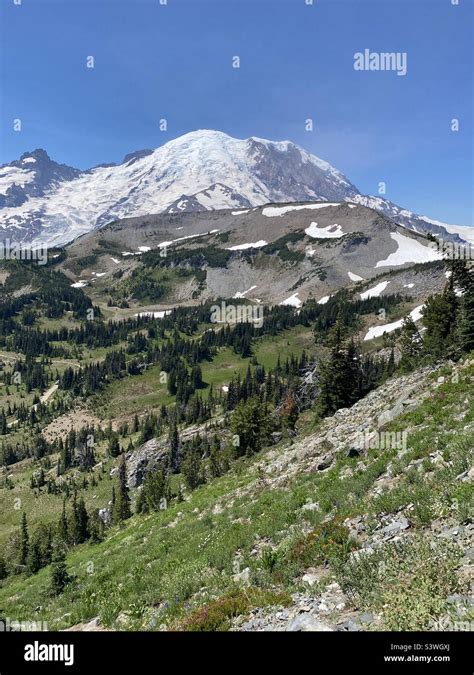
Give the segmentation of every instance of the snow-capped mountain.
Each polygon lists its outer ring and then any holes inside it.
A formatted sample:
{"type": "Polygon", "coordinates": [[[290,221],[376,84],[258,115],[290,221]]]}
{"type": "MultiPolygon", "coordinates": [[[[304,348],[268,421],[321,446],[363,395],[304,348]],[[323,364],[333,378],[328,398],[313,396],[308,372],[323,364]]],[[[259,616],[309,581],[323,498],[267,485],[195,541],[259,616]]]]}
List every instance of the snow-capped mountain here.
{"type": "Polygon", "coordinates": [[[24,153],[19,159],[0,167],[0,207],[8,207],[13,208],[22,206],[29,198],[43,196],[47,192],[64,181],[69,181],[79,176],[81,171],[63,164],[59,164],[49,158],[48,154],[43,149],[38,149],[30,153],[24,153]]]}
{"type": "Polygon", "coordinates": [[[154,150],[143,150],[127,155],[120,165],[102,165],[84,172],[53,162],[43,149],[24,154],[20,160],[0,167],[0,224],[4,236],[16,240],[44,242],[57,245],[65,243],[84,233],[120,218],[166,212],[197,211],[233,208],[246,208],[269,203],[300,201],[353,201],[372,207],[399,222],[418,231],[434,231],[450,238],[459,236],[444,229],[443,225],[416,215],[380,198],[363,196],[345,176],[329,164],[289,141],[274,142],[254,137],[244,140],[235,139],[219,131],[200,130],[179,137],[154,150]]]}

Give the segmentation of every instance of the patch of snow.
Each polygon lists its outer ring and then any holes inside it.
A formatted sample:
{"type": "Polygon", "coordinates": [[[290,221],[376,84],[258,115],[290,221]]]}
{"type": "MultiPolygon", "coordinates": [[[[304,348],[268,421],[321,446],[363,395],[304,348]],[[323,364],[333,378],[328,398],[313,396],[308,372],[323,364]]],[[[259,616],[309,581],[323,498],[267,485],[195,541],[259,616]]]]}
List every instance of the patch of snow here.
{"type": "Polygon", "coordinates": [[[423,245],[418,241],[398,232],[391,232],[390,237],[397,243],[398,247],[396,251],[390,254],[387,258],[376,263],[375,268],[386,266],[396,266],[403,265],[407,263],[424,263],[442,259],[442,254],[433,248],[423,245]]]}
{"type": "Polygon", "coordinates": [[[24,164],[33,163],[36,163],[36,159],[32,157],[27,157],[22,160],[23,165],[24,164]]]}
{"type": "Polygon", "coordinates": [[[316,222],[313,222],[309,227],[305,229],[305,233],[309,236],[316,239],[339,238],[343,237],[344,233],[340,225],[336,224],[328,226],[324,228],[319,228],[316,222]]]}
{"type": "Polygon", "coordinates": [[[413,288],[415,284],[414,283],[410,283],[408,284],[404,284],[403,287],[406,288],[413,288]]]}
{"type": "Polygon", "coordinates": [[[374,297],[379,297],[382,291],[386,289],[390,281],[383,281],[378,284],[372,288],[360,294],[361,299],[363,300],[374,297]]]}
{"type": "Polygon", "coordinates": [[[332,203],[326,202],[324,203],[320,203],[300,205],[293,205],[283,206],[279,207],[275,206],[266,207],[262,209],[262,215],[269,217],[278,217],[284,215],[289,212],[293,211],[304,210],[311,210],[329,207],[339,206],[341,203],[332,203]]]}
{"type": "Polygon", "coordinates": [[[234,246],[227,249],[227,250],[231,251],[244,250],[251,248],[260,248],[267,245],[267,242],[264,240],[259,240],[259,241],[251,243],[247,243],[234,246]]]}
{"type": "MultiPolygon", "coordinates": [[[[28,169],[23,169],[11,166],[7,166],[0,169],[0,194],[6,194],[7,190],[15,184],[22,187],[33,180],[35,176],[35,172],[28,169]]],[[[1,210],[5,212],[7,209],[1,210]]]]}
{"type": "Polygon", "coordinates": [[[120,264],[120,261],[117,259],[113,257],[111,257],[112,261],[116,264],[120,264]]]}
{"type": "Polygon", "coordinates": [[[147,246],[139,246],[138,249],[141,252],[147,252],[151,250],[151,247],[147,246]]]}
{"type": "Polygon", "coordinates": [[[71,287],[76,288],[81,288],[86,286],[88,282],[85,280],[79,280],[78,282],[71,284],[71,287]]]}
{"type": "Polygon", "coordinates": [[[241,210],[233,211],[230,213],[233,215],[238,215],[245,214],[249,213],[250,209],[243,209],[245,210],[241,210]]]}
{"type": "Polygon", "coordinates": [[[349,271],[348,272],[349,279],[355,282],[360,281],[364,281],[364,278],[356,274],[349,271]]]}
{"type": "Polygon", "coordinates": [[[329,300],[331,296],[329,295],[325,296],[323,296],[318,302],[317,300],[317,304],[323,305],[327,303],[329,300]]]}
{"type": "Polygon", "coordinates": [[[136,317],[140,317],[140,318],[144,317],[157,318],[163,318],[167,315],[171,313],[172,310],[163,310],[161,311],[150,311],[140,312],[134,315],[136,317]]]}
{"type": "MultiPolygon", "coordinates": [[[[399,320],[386,325],[378,326],[371,327],[365,336],[364,341],[372,340],[373,339],[382,336],[383,334],[392,332],[402,327],[404,319],[399,320]]],[[[422,317],[422,311],[425,305],[420,305],[410,312],[410,316],[414,322],[419,321],[422,317]]]]}
{"type": "Polygon", "coordinates": [[[298,292],[297,292],[291,296],[280,303],[278,304],[283,305],[292,306],[297,308],[301,307],[303,303],[302,302],[297,296],[298,296],[298,292]]]}
{"type": "Polygon", "coordinates": [[[241,292],[237,292],[233,297],[235,299],[239,298],[243,298],[247,295],[246,294],[258,287],[255,285],[254,285],[245,291],[241,292]]]}

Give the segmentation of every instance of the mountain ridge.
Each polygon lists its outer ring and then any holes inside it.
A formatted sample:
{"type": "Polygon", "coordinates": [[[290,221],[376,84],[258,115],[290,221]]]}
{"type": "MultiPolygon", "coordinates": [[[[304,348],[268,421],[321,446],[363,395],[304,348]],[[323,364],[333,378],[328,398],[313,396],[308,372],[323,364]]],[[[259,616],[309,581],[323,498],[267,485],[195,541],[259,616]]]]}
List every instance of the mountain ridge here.
{"type": "Polygon", "coordinates": [[[416,231],[435,233],[448,240],[461,241],[465,235],[465,228],[445,224],[416,214],[379,197],[362,195],[346,176],[330,164],[290,141],[270,141],[256,137],[240,140],[218,131],[198,130],[176,138],[153,150],[139,150],[126,155],[121,164],[106,164],[84,171],[53,162],[43,149],[23,154],[20,159],[0,167],[0,228],[13,240],[34,241],[56,245],[65,244],[80,235],[116,219],[166,212],[212,210],[216,209],[260,206],[266,203],[309,201],[351,201],[371,206],[396,222],[416,231]]]}

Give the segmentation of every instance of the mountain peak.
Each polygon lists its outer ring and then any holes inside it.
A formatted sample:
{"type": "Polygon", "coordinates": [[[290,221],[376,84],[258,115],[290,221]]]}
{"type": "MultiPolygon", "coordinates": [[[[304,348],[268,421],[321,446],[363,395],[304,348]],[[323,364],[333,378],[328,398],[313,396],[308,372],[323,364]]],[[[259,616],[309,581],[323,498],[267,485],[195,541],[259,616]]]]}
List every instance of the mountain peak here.
{"type": "Polygon", "coordinates": [[[128,153],[120,165],[101,165],[83,172],[55,162],[40,148],[24,154],[21,160],[5,165],[0,186],[0,226],[12,236],[58,244],[63,244],[88,231],[122,218],[172,212],[230,209],[259,206],[268,203],[309,202],[366,202],[396,222],[420,231],[433,231],[450,236],[441,226],[431,223],[380,198],[364,197],[345,175],[323,160],[289,140],[273,141],[255,136],[239,140],[224,132],[210,129],[197,129],[172,140],[153,150],[146,149],[128,153]]]}

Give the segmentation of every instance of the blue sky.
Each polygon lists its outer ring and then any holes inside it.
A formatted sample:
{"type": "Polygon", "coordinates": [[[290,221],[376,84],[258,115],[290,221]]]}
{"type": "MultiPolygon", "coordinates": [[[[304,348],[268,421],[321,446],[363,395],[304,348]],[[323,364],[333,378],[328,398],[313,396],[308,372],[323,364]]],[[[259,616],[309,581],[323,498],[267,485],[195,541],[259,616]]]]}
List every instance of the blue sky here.
{"type": "Polygon", "coordinates": [[[44,147],[53,159],[81,168],[122,159],[127,152],[146,147],[156,147],[177,136],[198,128],[219,129],[242,139],[252,135],[277,140],[292,140],[336,166],[364,193],[377,194],[379,182],[386,182],[386,197],[407,208],[450,223],[472,224],[473,148],[473,75],[472,44],[473,1],[459,0],[458,7],[447,0],[314,0],[312,6],[302,0],[168,0],[165,6],[158,0],[23,0],[18,7],[13,0],[2,0],[0,36],[2,92],[0,124],[0,164],[37,147],[44,147]],[[354,71],[354,53],[366,49],[376,52],[407,52],[408,73],[403,77],[394,72],[354,71]],[[22,132],[13,132],[12,120],[22,119],[22,132]],[[159,119],[167,118],[168,132],[159,131],[159,119]],[[460,131],[451,131],[451,119],[460,119],[460,131]],[[314,131],[305,131],[305,119],[313,118],[314,131]],[[86,57],[93,55],[95,69],[86,69],[86,57]],[[241,68],[232,68],[232,56],[240,56],[241,68]]]}

